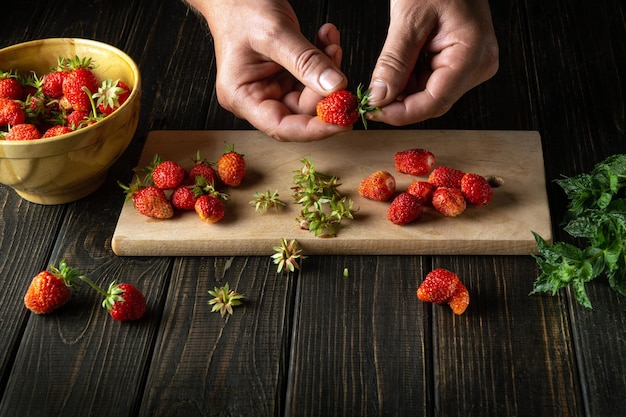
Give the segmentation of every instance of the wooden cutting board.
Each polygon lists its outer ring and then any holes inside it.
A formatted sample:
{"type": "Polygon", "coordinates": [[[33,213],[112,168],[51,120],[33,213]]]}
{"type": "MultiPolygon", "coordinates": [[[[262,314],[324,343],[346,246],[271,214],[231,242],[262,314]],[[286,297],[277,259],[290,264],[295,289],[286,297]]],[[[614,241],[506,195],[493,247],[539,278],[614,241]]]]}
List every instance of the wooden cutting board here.
{"type": "Polygon", "coordinates": [[[535,231],[550,242],[552,237],[540,135],[532,131],[473,131],[385,130],[355,131],[319,142],[297,143],[278,142],[257,131],[150,131],[137,166],[142,168],[149,164],[155,154],[190,167],[197,150],[207,160],[216,161],[223,152],[225,142],[235,145],[235,150],[245,155],[248,171],[240,187],[224,190],[230,195],[225,218],[216,224],[202,223],[194,212],[182,212],[167,220],[155,220],[138,214],[130,202],[124,203],[112,241],[113,252],[123,256],[271,255],[281,239],[297,239],[306,255],[325,254],[536,254],[536,246],[531,231],[535,231]],[[411,148],[425,148],[436,154],[437,165],[445,165],[486,176],[498,176],[503,184],[494,189],[494,197],[488,205],[479,207],[469,206],[462,215],[452,218],[444,217],[431,208],[425,210],[420,221],[404,226],[396,226],[386,219],[387,202],[374,202],[360,197],[357,191],[360,181],[375,170],[387,170],[395,176],[398,190],[404,190],[416,178],[395,171],[393,159],[395,152],[411,148]],[[291,197],[294,171],[302,168],[302,158],[312,159],[318,171],[339,177],[341,192],[351,198],[359,209],[355,220],[345,220],[336,238],[320,238],[298,227],[295,220],[300,208],[291,197]],[[256,192],[277,191],[288,206],[279,212],[257,212],[250,203],[256,192]]]}

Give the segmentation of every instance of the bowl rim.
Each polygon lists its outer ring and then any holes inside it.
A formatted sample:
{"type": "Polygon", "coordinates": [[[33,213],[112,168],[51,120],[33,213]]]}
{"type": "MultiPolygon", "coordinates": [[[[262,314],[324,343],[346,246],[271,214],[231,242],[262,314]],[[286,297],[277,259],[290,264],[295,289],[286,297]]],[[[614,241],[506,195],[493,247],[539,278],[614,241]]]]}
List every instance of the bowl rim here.
{"type": "Polygon", "coordinates": [[[20,141],[8,141],[0,139],[1,146],[14,147],[22,147],[35,146],[42,143],[52,143],[67,140],[84,132],[98,127],[101,123],[105,123],[116,118],[119,114],[119,110],[131,105],[132,100],[141,95],[141,77],[138,65],[127,53],[116,47],[107,43],[91,39],[67,37],[55,37],[53,38],[43,38],[31,40],[11,45],[4,48],[0,48],[0,54],[25,47],[29,47],[34,45],[52,41],[60,43],[63,42],[72,42],[76,44],[89,45],[96,46],[110,51],[121,57],[129,66],[133,74],[135,82],[128,98],[117,110],[97,123],[82,128],[69,133],[51,137],[20,141]]]}

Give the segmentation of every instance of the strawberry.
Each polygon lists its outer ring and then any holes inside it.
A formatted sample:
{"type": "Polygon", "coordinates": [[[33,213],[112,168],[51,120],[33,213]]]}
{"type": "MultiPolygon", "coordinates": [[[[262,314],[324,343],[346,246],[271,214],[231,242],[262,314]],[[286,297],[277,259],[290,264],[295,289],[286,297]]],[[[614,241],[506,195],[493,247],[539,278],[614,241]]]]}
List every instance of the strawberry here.
{"type": "Polygon", "coordinates": [[[12,141],[25,140],[32,140],[41,138],[42,134],[35,125],[27,123],[21,123],[23,124],[18,124],[11,127],[5,137],[6,141],[14,140],[12,141]]]}
{"type": "Polygon", "coordinates": [[[139,213],[148,217],[160,219],[167,219],[173,217],[174,213],[173,207],[162,189],[153,185],[148,186],[142,185],[138,177],[135,181],[128,186],[118,183],[125,193],[127,201],[132,199],[134,206],[139,213]]]}
{"type": "Polygon", "coordinates": [[[66,116],[65,121],[65,125],[75,130],[88,125],[90,118],[90,112],[77,110],[76,111],[72,111],[66,116]]]}
{"type": "Polygon", "coordinates": [[[42,271],[33,278],[24,297],[24,305],[31,311],[36,314],[47,314],[59,308],[68,302],[72,294],[70,287],[75,284],[76,278],[81,274],[77,269],[68,267],[65,261],[61,261],[58,268],[53,265],[50,266],[49,271],[42,271]]]}
{"type": "Polygon", "coordinates": [[[90,58],[85,58],[81,59],[77,57],[70,62],[70,69],[68,73],[65,77],[62,84],[63,95],[71,105],[72,109],[89,112],[92,108],[91,103],[91,95],[97,91],[99,86],[99,82],[97,77],[92,71],[93,66],[90,58]]]}
{"type": "Polygon", "coordinates": [[[0,71],[0,98],[4,98],[14,100],[20,100],[23,95],[23,88],[19,81],[18,82],[17,76],[10,71],[8,72],[0,71]]]}
{"type": "Polygon", "coordinates": [[[421,200],[411,194],[404,192],[395,197],[388,209],[387,213],[387,217],[393,224],[402,225],[410,223],[416,220],[421,216],[424,206],[421,200]]]}
{"type": "Polygon", "coordinates": [[[449,304],[455,314],[463,314],[469,303],[469,293],[464,285],[459,279],[458,275],[446,269],[438,268],[427,274],[424,280],[419,286],[416,293],[418,299],[424,302],[431,302],[437,304],[449,304]]]}
{"type": "Polygon", "coordinates": [[[459,280],[457,284],[456,288],[447,304],[451,307],[451,308],[455,314],[459,315],[463,313],[467,308],[469,304],[470,298],[469,293],[467,289],[463,283],[459,280]]]}
{"type": "Polygon", "coordinates": [[[57,99],[63,96],[63,82],[69,71],[63,70],[55,70],[44,75],[42,83],[42,91],[44,95],[50,99],[57,99]]]}
{"type": "Polygon", "coordinates": [[[384,171],[376,171],[365,178],[361,181],[358,190],[359,194],[363,197],[377,201],[386,201],[396,192],[396,181],[391,173],[384,171]]]}
{"type": "Polygon", "coordinates": [[[109,115],[118,108],[126,101],[130,94],[130,89],[123,81],[119,80],[114,81],[109,79],[103,81],[98,90],[93,96],[96,101],[97,108],[103,115],[109,115]]]}
{"type": "Polygon", "coordinates": [[[461,184],[461,191],[467,202],[477,206],[487,204],[491,199],[493,195],[492,187],[484,177],[480,175],[471,173],[467,173],[462,177],[461,184]]]}
{"type": "Polygon", "coordinates": [[[419,300],[426,302],[432,302],[436,304],[444,304],[448,302],[456,290],[459,279],[457,274],[446,269],[438,268],[428,273],[423,281],[419,286],[417,290],[417,296],[419,300]]]}
{"type": "Polygon", "coordinates": [[[198,151],[194,160],[194,165],[190,169],[188,175],[191,183],[196,183],[196,177],[200,176],[205,178],[207,184],[212,184],[216,185],[219,179],[219,175],[213,166],[204,159],[201,159],[199,151],[198,151]]]}
{"type": "Polygon", "coordinates": [[[174,189],[182,183],[187,174],[184,168],[176,162],[169,160],[162,161],[157,154],[153,163],[154,167],[151,172],[151,178],[154,185],[162,189],[167,190],[174,189]]]}
{"type": "Polygon", "coordinates": [[[439,187],[434,191],[432,199],[432,205],[437,211],[446,216],[453,217],[457,216],[465,210],[466,206],[466,202],[459,188],[439,187]]]}
{"type": "Polygon", "coordinates": [[[110,316],[119,321],[134,321],[143,317],[146,310],[146,300],[141,291],[131,284],[125,283],[118,284],[112,283],[109,287],[102,307],[106,308],[110,316]]]}
{"type": "Polygon", "coordinates": [[[161,219],[167,219],[173,217],[173,208],[161,188],[154,186],[147,186],[149,187],[142,188],[132,197],[134,205],[138,212],[146,216],[161,219]]]}
{"type": "Polygon", "coordinates": [[[187,186],[178,186],[173,192],[170,198],[171,203],[174,208],[181,210],[191,211],[195,209],[195,205],[197,197],[193,190],[187,186]]]}
{"type": "Polygon", "coordinates": [[[0,126],[15,125],[19,124],[24,123],[25,119],[25,114],[19,102],[9,99],[4,98],[0,98],[0,126]]]}
{"type": "Polygon", "coordinates": [[[356,95],[348,90],[342,90],[332,93],[317,103],[316,108],[316,112],[318,117],[325,122],[342,126],[351,126],[355,124],[360,116],[365,127],[367,128],[365,114],[369,111],[378,110],[378,108],[367,104],[369,97],[369,89],[362,93],[362,86],[359,84],[356,95]]]}
{"type": "Polygon", "coordinates": [[[444,166],[440,166],[433,169],[429,176],[428,181],[436,187],[446,187],[461,188],[461,179],[465,173],[460,170],[444,166]]]}
{"type": "Polygon", "coordinates": [[[235,187],[239,186],[245,175],[246,171],[246,164],[243,155],[238,153],[234,149],[234,145],[225,144],[225,150],[223,155],[219,159],[217,163],[217,171],[220,178],[223,183],[228,186],[235,187]]]}
{"type": "Polygon", "coordinates": [[[194,208],[201,220],[210,223],[215,223],[221,220],[224,216],[225,212],[225,208],[223,202],[215,195],[210,194],[208,195],[202,195],[196,200],[194,208]]]}
{"type": "Polygon", "coordinates": [[[63,134],[70,133],[74,131],[70,127],[62,125],[56,125],[51,127],[45,131],[42,137],[45,138],[53,137],[55,136],[59,136],[63,134]]]}
{"type": "Polygon", "coordinates": [[[420,199],[424,205],[430,204],[432,202],[432,198],[435,187],[428,182],[424,181],[415,180],[408,186],[406,192],[415,196],[420,199]]]}
{"type": "Polygon", "coordinates": [[[394,163],[397,171],[403,173],[416,176],[425,175],[429,173],[436,162],[434,154],[428,150],[417,148],[409,149],[397,152],[394,157],[394,163]]]}

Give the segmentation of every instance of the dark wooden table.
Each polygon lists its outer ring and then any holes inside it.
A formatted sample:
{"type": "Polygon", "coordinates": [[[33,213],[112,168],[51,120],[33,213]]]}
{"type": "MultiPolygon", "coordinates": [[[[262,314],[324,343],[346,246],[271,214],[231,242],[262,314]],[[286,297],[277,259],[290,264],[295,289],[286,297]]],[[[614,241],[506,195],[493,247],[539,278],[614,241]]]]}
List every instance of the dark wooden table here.
{"type": "MultiPolygon", "coordinates": [[[[4,2],[0,16],[0,47],[38,38],[65,36],[90,38],[114,44],[134,57],[144,78],[141,118],[133,143],[112,169],[107,183],[93,195],[72,204],[45,207],[23,201],[10,188],[0,185],[0,416],[333,416],[622,416],[626,407],[626,301],[599,278],[587,286],[594,310],[580,308],[568,290],[553,296],[528,296],[539,270],[531,256],[311,256],[301,272],[287,277],[278,275],[269,257],[117,257],[109,245],[124,200],[116,181],[128,180],[150,129],[248,129],[252,127],[220,108],[214,94],[215,67],[211,38],[204,23],[181,2],[128,0],[115,2],[65,0],[61,2],[4,2]],[[50,316],[34,316],[25,309],[21,299],[33,275],[64,257],[70,264],[104,280],[122,280],[136,284],[147,295],[148,313],[144,319],[133,324],[115,322],[103,312],[94,293],[82,288],[67,306],[50,316]],[[436,266],[460,272],[473,297],[469,310],[462,316],[416,301],[415,290],[423,275],[436,266]],[[209,312],[207,290],[227,282],[249,297],[249,303],[227,320],[209,312]],[[339,279],[345,266],[351,271],[349,279],[339,279]]],[[[626,74],[626,6],[622,0],[608,0],[598,3],[580,0],[492,1],[492,11],[501,50],[499,74],[465,96],[444,116],[408,128],[538,130],[542,137],[555,240],[569,239],[559,226],[565,210],[565,198],[552,179],[585,171],[610,154],[626,152],[624,113],[626,74]]],[[[311,38],[322,21],[333,21],[343,32],[345,70],[353,82],[367,81],[385,35],[387,6],[386,1],[300,1],[293,1],[305,33],[311,38]]]]}

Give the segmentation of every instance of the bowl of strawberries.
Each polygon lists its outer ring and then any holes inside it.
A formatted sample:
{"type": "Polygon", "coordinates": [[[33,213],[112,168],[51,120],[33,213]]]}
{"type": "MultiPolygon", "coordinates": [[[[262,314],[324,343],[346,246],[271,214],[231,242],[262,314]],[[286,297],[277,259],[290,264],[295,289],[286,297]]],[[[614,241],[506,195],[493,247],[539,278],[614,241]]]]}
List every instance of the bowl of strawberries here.
{"type": "Polygon", "coordinates": [[[72,38],[50,38],[21,43],[0,49],[0,183],[13,188],[22,198],[35,203],[48,205],[68,203],[83,198],[98,189],[105,182],[110,166],[124,153],[135,133],[139,118],[141,95],[141,81],[138,66],[126,53],[110,45],[92,40],[72,38]]]}

